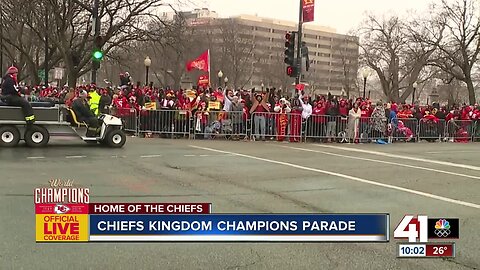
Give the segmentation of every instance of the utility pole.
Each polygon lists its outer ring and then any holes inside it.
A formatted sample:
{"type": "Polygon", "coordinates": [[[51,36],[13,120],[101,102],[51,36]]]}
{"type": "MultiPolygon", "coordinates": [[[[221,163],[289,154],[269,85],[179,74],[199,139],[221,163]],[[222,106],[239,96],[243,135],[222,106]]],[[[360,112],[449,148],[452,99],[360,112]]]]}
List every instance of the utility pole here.
{"type": "MultiPolygon", "coordinates": [[[[93,15],[92,13],[94,25],[94,36],[92,44],[92,48],[93,48],[96,41],[100,35],[100,28],[99,9],[99,0],[94,0],[93,15]]],[[[92,64],[91,79],[92,83],[96,83],[97,79],[97,65],[93,59],[92,57],[92,64]]]]}
{"type": "Polygon", "coordinates": [[[46,0],[45,3],[45,50],[44,69],[44,82],[45,86],[47,86],[49,81],[49,68],[48,64],[49,60],[49,47],[48,49],[49,44],[48,40],[49,30],[48,24],[49,16],[48,4],[46,0]]]}
{"type": "Polygon", "coordinates": [[[296,84],[299,84],[301,79],[302,70],[301,51],[302,40],[303,34],[302,30],[303,26],[303,0],[299,0],[300,3],[299,12],[298,33],[297,48],[296,70],[297,68],[296,84]]]}

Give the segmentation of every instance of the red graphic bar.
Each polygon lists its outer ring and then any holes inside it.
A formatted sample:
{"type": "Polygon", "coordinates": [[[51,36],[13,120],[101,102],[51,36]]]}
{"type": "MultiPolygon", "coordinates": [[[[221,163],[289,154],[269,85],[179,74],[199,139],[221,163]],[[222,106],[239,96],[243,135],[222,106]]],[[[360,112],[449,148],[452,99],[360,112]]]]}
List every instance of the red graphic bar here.
{"type": "Polygon", "coordinates": [[[92,214],[211,214],[211,203],[89,203],[89,213],[92,214]]]}
{"type": "Polygon", "coordinates": [[[89,208],[88,209],[88,204],[35,204],[35,214],[88,214],[89,208]]]}
{"type": "Polygon", "coordinates": [[[443,244],[427,244],[426,247],[426,256],[429,257],[454,257],[455,255],[455,246],[453,243],[449,243],[445,244],[441,243],[443,244]]]}

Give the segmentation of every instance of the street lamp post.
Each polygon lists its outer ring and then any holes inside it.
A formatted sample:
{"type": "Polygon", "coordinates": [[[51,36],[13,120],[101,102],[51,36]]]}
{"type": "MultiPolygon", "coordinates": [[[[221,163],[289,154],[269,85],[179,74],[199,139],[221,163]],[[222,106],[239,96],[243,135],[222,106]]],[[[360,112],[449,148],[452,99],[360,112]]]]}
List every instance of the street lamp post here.
{"type": "Polygon", "coordinates": [[[223,72],[220,70],[217,75],[218,77],[218,87],[221,87],[221,80],[223,76],[223,72]]]}
{"type": "Polygon", "coordinates": [[[225,77],[224,81],[225,85],[225,89],[227,87],[228,79],[228,77],[225,77]]]}
{"type": "Polygon", "coordinates": [[[151,65],[151,63],[152,63],[150,58],[148,57],[150,56],[147,56],[144,61],[144,63],[146,71],[145,83],[146,87],[148,85],[149,77],[149,69],[151,65]]]}
{"type": "Polygon", "coordinates": [[[416,89],[418,85],[417,82],[414,82],[413,84],[413,88],[412,101],[412,106],[415,102],[415,99],[416,89]]]}
{"type": "Polygon", "coordinates": [[[369,75],[369,72],[367,68],[365,68],[362,70],[362,74],[364,81],[363,97],[365,100],[366,94],[366,85],[367,79],[369,75]]]}

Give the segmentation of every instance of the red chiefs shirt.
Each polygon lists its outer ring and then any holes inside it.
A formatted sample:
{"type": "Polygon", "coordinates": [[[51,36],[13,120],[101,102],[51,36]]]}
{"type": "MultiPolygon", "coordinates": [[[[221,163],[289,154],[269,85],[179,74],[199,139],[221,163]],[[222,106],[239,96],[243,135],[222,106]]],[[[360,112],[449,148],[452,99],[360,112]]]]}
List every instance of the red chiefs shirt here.
{"type": "Polygon", "coordinates": [[[345,106],[341,106],[339,107],[339,111],[340,115],[344,116],[348,116],[348,108],[345,104],[345,106]]]}
{"type": "Polygon", "coordinates": [[[362,110],[361,111],[361,122],[368,122],[368,118],[370,117],[370,110],[366,109],[362,110]]]}
{"type": "Polygon", "coordinates": [[[327,119],[326,115],[325,117],[327,111],[327,107],[323,105],[321,106],[315,106],[312,111],[312,113],[314,116],[314,121],[318,123],[325,123],[327,119]]]}

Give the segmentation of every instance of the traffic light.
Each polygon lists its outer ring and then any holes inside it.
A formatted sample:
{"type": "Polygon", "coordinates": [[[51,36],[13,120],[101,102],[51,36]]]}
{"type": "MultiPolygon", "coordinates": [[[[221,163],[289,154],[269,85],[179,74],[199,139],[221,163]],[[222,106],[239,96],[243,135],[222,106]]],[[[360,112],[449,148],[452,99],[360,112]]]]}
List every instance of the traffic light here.
{"type": "Polygon", "coordinates": [[[286,72],[289,77],[296,77],[297,75],[297,71],[296,67],[292,66],[289,66],[286,68],[286,72]]]}
{"type": "Polygon", "coordinates": [[[295,33],[293,32],[287,32],[285,35],[285,58],[284,62],[288,65],[290,66],[294,66],[295,58],[295,33]]]}
{"type": "Polygon", "coordinates": [[[94,45],[92,55],[92,60],[95,62],[100,62],[102,59],[103,61],[104,54],[103,50],[102,52],[103,39],[101,36],[97,36],[94,41],[94,45]]]}

